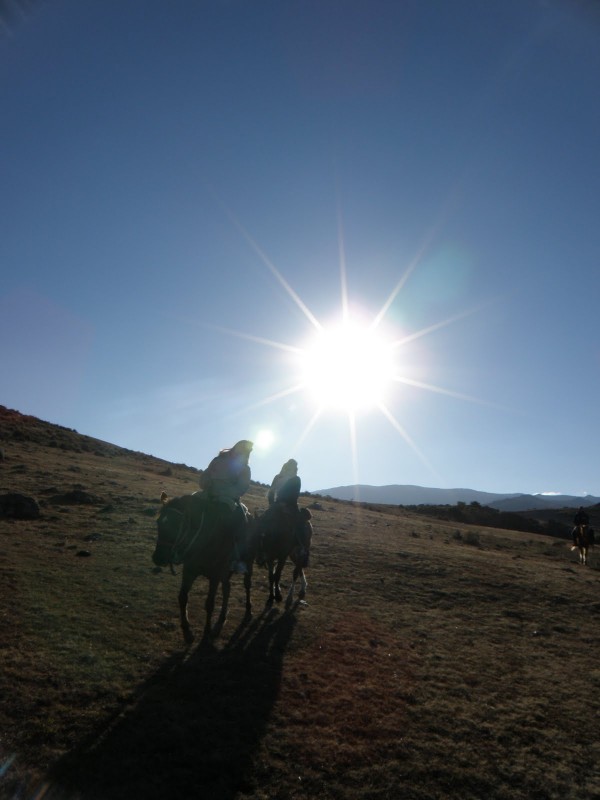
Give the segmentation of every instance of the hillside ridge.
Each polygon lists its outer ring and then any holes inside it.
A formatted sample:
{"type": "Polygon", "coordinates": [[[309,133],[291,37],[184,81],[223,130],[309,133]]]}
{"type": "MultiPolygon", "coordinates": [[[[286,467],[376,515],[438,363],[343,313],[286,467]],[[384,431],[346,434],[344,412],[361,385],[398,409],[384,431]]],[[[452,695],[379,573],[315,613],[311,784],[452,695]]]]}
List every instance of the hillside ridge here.
{"type": "Polygon", "coordinates": [[[338,486],[320,490],[312,493],[344,500],[350,500],[391,505],[454,505],[476,502],[501,511],[530,511],[538,509],[556,509],[581,506],[590,507],[600,503],[600,498],[591,495],[583,496],[559,495],[534,495],[522,493],[495,493],[463,488],[442,489],[438,488],[396,484],[381,486],[359,484],[355,485],[338,486]]]}

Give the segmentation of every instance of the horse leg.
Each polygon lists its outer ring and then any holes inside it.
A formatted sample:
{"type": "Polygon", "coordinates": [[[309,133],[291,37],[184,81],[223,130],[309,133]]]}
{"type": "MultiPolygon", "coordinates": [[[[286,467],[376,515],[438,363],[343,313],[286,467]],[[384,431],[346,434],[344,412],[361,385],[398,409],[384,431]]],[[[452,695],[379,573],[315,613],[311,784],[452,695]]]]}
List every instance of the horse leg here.
{"type": "MultiPolygon", "coordinates": [[[[227,578],[221,581],[222,589],[222,605],[220,614],[212,633],[215,637],[219,635],[227,619],[228,606],[231,586],[229,576],[227,578]]],[[[215,585],[215,595],[213,595],[213,607],[214,605],[214,599],[216,594],[216,590],[218,583],[216,580],[215,585]]],[[[209,632],[210,630],[210,622],[209,625],[209,632]]]]}
{"type": "Polygon", "coordinates": [[[252,573],[252,564],[248,564],[248,568],[246,573],[244,575],[244,583],[246,599],[246,616],[250,616],[252,611],[251,595],[252,573]]]}
{"type": "Polygon", "coordinates": [[[193,578],[191,578],[184,566],[181,585],[178,598],[180,613],[180,621],[185,642],[189,645],[194,641],[194,635],[190,626],[187,612],[189,592],[193,583],[193,578]]]}
{"type": "Polygon", "coordinates": [[[274,561],[268,561],[267,566],[268,566],[269,586],[269,596],[267,602],[267,606],[272,606],[275,599],[274,586],[274,561]]]}
{"type": "Polygon", "coordinates": [[[292,606],[295,587],[295,583],[298,577],[299,569],[298,567],[295,567],[293,573],[292,579],[289,590],[287,595],[285,604],[286,608],[290,608],[292,606]]]}
{"type": "Polygon", "coordinates": [[[277,566],[273,578],[273,587],[271,590],[272,594],[274,588],[274,597],[277,602],[282,602],[282,595],[280,585],[280,581],[282,572],[285,564],[286,558],[282,558],[277,561],[277,566]]]}
{"type": "Polygon", "coordinates": [[[216,594],[219,582],[217,578],[211,577],[209,580],[209,586],[205,604],[206,615],[205,619],[204,638],[210,637],[212,629],[211,622],[214,610],[216,594]]]}
{"type": "Polygon", "coordinates": [[[305,598],[308,584],[305,576],[303,568],[299,568],[300,576],[301,587],[299,593],[299,599],[302,600],[305,598]]]}

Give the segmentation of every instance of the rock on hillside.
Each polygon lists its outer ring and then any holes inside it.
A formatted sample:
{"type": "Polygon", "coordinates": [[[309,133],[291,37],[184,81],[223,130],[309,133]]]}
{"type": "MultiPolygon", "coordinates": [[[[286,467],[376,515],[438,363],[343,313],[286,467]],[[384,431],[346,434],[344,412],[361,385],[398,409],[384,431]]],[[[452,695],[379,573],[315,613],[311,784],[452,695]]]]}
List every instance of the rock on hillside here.
{"type": "Polygon", "coordinates": [[[26,520],[37,519],[40,514],[40,507],[35,499],[24,494],[13,492],[0,495],[0,518],[17,519],[26,520]]]}

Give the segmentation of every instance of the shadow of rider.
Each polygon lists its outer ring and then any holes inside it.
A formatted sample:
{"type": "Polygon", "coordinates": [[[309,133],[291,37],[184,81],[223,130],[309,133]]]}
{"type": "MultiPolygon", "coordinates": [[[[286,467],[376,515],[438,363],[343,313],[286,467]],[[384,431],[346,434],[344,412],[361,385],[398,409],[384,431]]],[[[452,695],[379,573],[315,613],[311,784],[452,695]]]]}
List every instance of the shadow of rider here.
{"type": "Polygon", "coordinates": [[[221,650],[206,642],[198,646],[186,659],[184,653],[172,657],[136,691],[134,698],[127,701],[87,738],[57,763],[50,777],[50,797],[123,800],[140,797],[146,800],[162,800],[166,797],[233,799],[242,795],[252,794],[260,788],[255,785],[253,759],[265,733],[280,691],[285,653],[296,623],[296,615],[265,611],[248,625],[239,628],[221,650]]]}

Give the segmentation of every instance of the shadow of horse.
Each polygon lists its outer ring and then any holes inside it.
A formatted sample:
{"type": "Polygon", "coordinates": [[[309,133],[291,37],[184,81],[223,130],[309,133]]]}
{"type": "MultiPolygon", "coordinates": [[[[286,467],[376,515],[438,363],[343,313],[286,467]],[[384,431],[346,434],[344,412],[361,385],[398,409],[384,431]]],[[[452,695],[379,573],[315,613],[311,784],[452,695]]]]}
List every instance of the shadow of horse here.
{"type": "MultiPolygon", "coordinates": [[[[152,559],[158,567],[169,566],[174,575],[173,563],[183,563],[182,576],[178,598],[181,626],[185,642],[190,645],[194,639],[188,616],[188,605],[189,593],[197,577],[205,576],[209,583],[205,606],[206,615],[203,637],[219,635],[226,620],[230,594],[231,565],[236,548],[235,531],[231,519],[231,512],[223,505],[209,502],[200,493],[178,496],[170,500],[164,491],[161,496],[162,505],[157,518],[158,537],[152,559]],[[222,589],[222,604],[218,619],[213,629],[212,620],[219,584],[222,589]]],[[[241,542],[247,566],[244,581],[246,596],[246,616],[251,616],[251,591],[256,535],[248,515],[241,542]]]]}
{"type": "Polygon", "coordinates": [[[294,567],[292,578],[286,599],[286,608],[291,608],[293,601],[296,581],[300,579],[299,600],[304,601],[308,584],[303,570],[308,564],[308,556],[313,532],[310,511],[304,507],[291,514],[276,504],[262,514],[255,513],[253,525],[258,536],[257,563],[267,566],[269,581],[269,595],[266,606],[271,606],[274,601],[281,602],[283,598],[280,583],[283,570],[289,557],[294,567]]]}
{"type": "Polygon", "coordinates": [[[262,614],[239,628],[220,652],[209,641],[203,641],[192,653],[188,651],[172,658],[138,690],[133,706],[121,710],[55,765],[49,776],[47,798],[98,800],[163,800],[168,797],[229,800],[258,791],[254,756],[266,731],[280,688],[284,655],[295,626],[295,615],[264,610],[262,614]]]}
{"type": "Polygon", "coordinates": [[[570,550],[579,550],[579,561],[581,565],[586,566],[588,565],[588,559],[589,549],[595,544],[595,536],[593,528],[586,524],[580,524],[575,527],[573,531],[573,537],[574,543],[570,550]]]}

